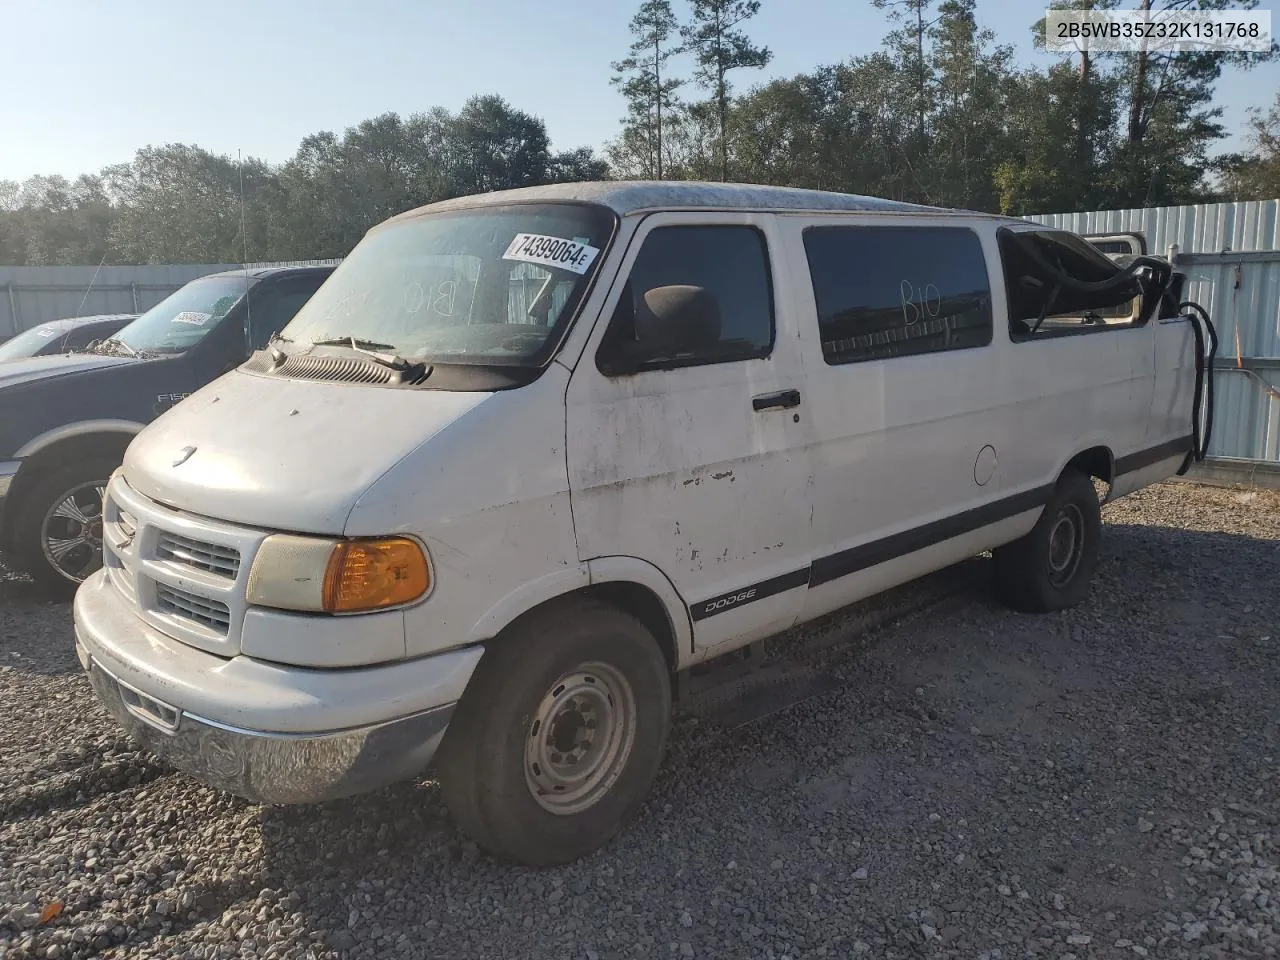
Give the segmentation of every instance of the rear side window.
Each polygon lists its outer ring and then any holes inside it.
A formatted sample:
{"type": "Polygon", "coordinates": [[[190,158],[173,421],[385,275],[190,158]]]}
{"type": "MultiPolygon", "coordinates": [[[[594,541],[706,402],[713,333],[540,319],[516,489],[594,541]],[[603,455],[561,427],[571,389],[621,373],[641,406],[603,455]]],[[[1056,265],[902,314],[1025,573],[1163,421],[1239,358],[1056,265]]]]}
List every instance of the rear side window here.
{"type": "Polygon", "coordinates": [[[1015,231],[1000,229],[998,238],[1007,287],[1011,339],[1015,342],[1129,328],[1138,321],[1141,288],[1137,279],[1118,280],[1121,267],[1131,262],[1137,243],[1131,241],[1123,252],[1106,249],[1120,245],[1116,242],[1092,241],[1063,230],[1015,231]],[[1064,277],[1084,286],[1061,283],[1064,277]]]}
{"type": "Polygon", "coordinates": [[[658,227],[648,234],[634,264],[598,354],[598,366],[606,373],[612,373],[616,360],[625,350],[631,357],[628,367],[643,371],[759,358],[770,354],[774,337],[773,295],[766,243],[761,233],[753,227],[732,225],[658,227]],[[708,325],[676,350],[637,357],[636,311],[644,309],[646,294],[661,287],[690,286],[702,288],[712,298],[719,321],[708,325]]]}
{"type": "Polygon", "coordinates": [[[985,346],[991,342],[993,321],[989,277],[979,238],[970,229],[943,227],[814,227],[804,231],[804,243],[816,301],[824,360],[834,365],[985,346]]]}

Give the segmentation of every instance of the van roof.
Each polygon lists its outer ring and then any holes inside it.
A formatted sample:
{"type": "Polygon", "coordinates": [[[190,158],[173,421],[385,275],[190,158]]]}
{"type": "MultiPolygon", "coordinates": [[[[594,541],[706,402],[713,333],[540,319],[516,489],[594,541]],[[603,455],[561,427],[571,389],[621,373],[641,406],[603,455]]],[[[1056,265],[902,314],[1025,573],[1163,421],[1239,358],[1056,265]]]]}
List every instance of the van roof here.
{"type": "Polygon", "coordinates": [[[501,204],[546,201],[574,201],[599,203],[608,207],[621,216],[655,210],[772,210],[826,212],[925,213],[988,217],[993,215],[969,211],[923,205],[859,195],[787,187],[730,183],[687,181],[589,181],[510,189],[454,198],[412,209],[389,219],[389,223],[429,213],[485,207],[501,204]]]}

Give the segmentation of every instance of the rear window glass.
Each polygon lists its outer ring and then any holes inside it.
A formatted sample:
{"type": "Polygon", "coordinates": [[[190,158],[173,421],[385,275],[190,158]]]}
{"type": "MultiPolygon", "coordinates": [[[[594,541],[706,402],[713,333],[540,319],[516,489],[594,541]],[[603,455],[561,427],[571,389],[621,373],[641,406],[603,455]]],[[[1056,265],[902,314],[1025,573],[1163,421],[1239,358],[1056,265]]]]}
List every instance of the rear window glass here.
{"type": "Polygon", "coordinates": [[[816,302],[824,360],[833,365],[984,346],[992,340],[992,306],[988,272],[979,237],[969,229],[940,227],[816,227],[805,230],[804,241],[816,302]]]}
{"type": "Polygon", "coordinates": [[[999,243],[1006,280],[1011,338],[1016,341],[1132,327],[1138,315],[1140,285],[1136,278],[1109,289],[1103,289],[1132,258],[1132,254],[1107,251],[1103,242],[1092,242],[1065,230],[1013,231],[1003,228],[999,233],[999,243]],[[1058,272],[1088,285],[1084,290],[1059,283],[1058,272]]]}

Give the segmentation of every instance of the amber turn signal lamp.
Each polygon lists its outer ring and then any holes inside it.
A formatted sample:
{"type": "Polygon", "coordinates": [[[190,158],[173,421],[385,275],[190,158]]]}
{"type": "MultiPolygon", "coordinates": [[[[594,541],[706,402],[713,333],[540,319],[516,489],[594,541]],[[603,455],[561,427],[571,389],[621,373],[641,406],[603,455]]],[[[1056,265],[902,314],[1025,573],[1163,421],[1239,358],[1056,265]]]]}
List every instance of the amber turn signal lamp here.
{"type": "Polygon", "coordinates": [[[396,537],[364,540],[349,540],[338,543],[331,553],[325,573],[323,589],[323,609],[332,613],[367,611],[411,602],[425,595],[430,585],[430,573],[425,555],[420,545],[412,539],[396,537]]]}

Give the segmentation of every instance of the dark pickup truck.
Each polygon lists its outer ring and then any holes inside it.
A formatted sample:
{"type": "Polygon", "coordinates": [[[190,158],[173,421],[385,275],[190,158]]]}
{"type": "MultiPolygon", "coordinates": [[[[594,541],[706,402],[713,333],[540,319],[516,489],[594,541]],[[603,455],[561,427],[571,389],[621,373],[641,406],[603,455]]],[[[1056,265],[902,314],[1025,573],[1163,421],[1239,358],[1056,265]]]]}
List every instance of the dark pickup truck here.
{"type": "Polygon", "coordinates": [[[0,547],[7,563],[27,572],[42,587],[69,593],[101,564],[103,490],[133,437],[148,423],[182,399],[245,361],[282,329],[332,272],[331,265],[237,270],[205,276],[187,284],[89,352],[31,358],[0,365],[0,547]]]}

